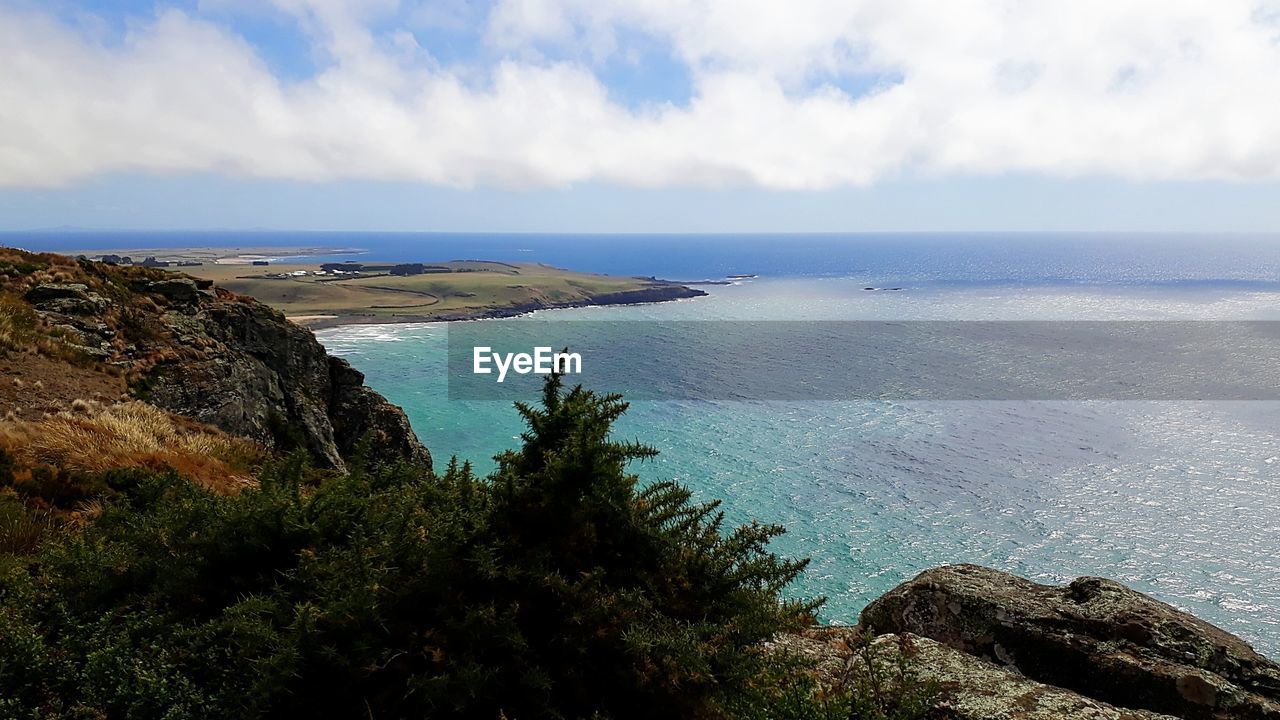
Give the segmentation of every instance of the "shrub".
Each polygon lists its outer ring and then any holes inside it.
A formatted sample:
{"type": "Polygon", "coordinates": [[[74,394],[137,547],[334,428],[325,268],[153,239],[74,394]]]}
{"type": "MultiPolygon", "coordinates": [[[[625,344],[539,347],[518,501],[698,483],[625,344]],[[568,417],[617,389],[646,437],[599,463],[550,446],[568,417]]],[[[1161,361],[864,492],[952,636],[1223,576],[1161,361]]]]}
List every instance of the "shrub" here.
{"type": "Polygon", "coordinates": [[[42,465],[37,465],[22,472],[15,473],[12,483],[13,488],[30,503],[37,506],[62,510],[67,510],[79,503],[97,496],[109,490],[96,477],[83,475],[70,470],[42,465]]]}
{"type": "Polygon", "coordinates": [[[16,500],[0,494],[0,555],[22,555],[35,551],[50,529],[52,522],[47,512],[29,510],[16,500]]]}
{"type": "Polygon", "coordinates": [[[520,407],[529,427],[521,449],[503,454],[494,475],[482,479],[455,461],[439,476],[400,465],[335,477],[310,472],[298,454],[263,471],[259,485],[234,495],[213,494],[171,472],[117,471],[101,476],[116,496],[83,532],[44,546],[40,559],[0,580],[0,675],[12,713],[54,717],[368,717],[559,718],[724,717],[734,701],[774,679],[774,661],[761,647],[773,635],[808,623],[817,603],[785,602],[777,594],[805,565],[769,554],[767,544],[780,528],[754,524],[727,531],[714,503],[692,503],[688,490],[666,482],[643,488],[625,466],[654,454],[648,447],[610,440],[610,425],[627,407],[616,397],[562,389],[557,378],[548,383],[542,407],[520,407]]]}
{"type": "Polygon", "coordinates": [[[21,275],[29,275],[49,268],[49,264],[36,261],[30,261],[17,256],[2,256],[0,259],[0,274],[20,276],[21,275]]]}
{"type": "Polygon", "coordinates": [[[830,667],[831,659],[805,661],[799,656],[785,655],[786,650],[780,646],[775,671],[776,682],[761,688],[759,692],[737,697],[732,706],[732,716],[741,720],[922,720],[939,717],[937,711],[943,699],[942,687],[935,681],[922,679],[917,672],[919,662],[913,640],[908,636],[877,638],[867,631],[839,636],[835,643],[837,668],[830,667]]]}
{"type": "Polygon", "coordinates": [[[918,720],[927,716],[939,702],[941,690],[937,683],[920,679],[914,669],[916,651],[909,636],[898,636],[896,643],[887,639],[878,642],[868,631],[859,637],[853,649],[853,657],[844,674],[838,681],[833,694],[837,704],[847,703],[849,711],[841,716],[857,720],[918,720]]]}

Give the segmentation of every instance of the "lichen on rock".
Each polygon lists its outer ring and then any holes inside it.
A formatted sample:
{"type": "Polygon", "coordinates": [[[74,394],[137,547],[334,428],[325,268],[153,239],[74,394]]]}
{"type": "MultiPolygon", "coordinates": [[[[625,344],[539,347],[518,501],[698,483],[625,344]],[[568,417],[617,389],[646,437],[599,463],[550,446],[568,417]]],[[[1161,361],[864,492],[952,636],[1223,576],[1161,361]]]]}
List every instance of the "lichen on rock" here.
{"type": "Polygon", "coordinates": [[[1043,585],[999,571],[974,565],[953,565],[928,570],[870,604],[861,614],[861,625],[876,633],[915,633],[976,657],[999,664],[1037,681],[1066,688],[1118,705],[1164,713],[1189,720],[1247,720],[1280,718],[1280,666],[1254,651],[1246,642],[1212,625],[1114,581],[1094,577],[1081,578],[1064,587],[1043,585]]]}

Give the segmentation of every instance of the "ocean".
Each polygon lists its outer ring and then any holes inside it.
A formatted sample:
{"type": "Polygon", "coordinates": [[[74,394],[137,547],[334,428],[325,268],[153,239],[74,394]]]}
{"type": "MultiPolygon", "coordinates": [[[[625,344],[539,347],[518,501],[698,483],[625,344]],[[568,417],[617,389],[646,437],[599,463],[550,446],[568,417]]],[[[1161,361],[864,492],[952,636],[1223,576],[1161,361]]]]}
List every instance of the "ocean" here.
{"type": "MultiPolygon", "coordinates": [[[[776,551],[813,560],[790,594],[827,597],[822,620],[850,624],[868,601],[927,567],[943,563],[976,562],[1056,584],[1084,574],[1112,577],[1234,632],[1274,658],[1280,648],[1280,402],[1100,400],[691,400],[635,401],[616,433],[656,446],[662,454],[633,468],[644,480],[677,480],[705,499],[721,499],[730,520],[780,522],[789,532],[775,543],[776,551]]],[[[355,247],[368,251],[356,256],[390,260],[488,259],[547,263],[579,270],[696,280],[750,273],[758,278],[706,287],[706,298],[651,305],[586,308],[535,313],[537,321],[598,320],[625,333],[626,321],[791,320],[1280,320],[1280,238],[1260,236],[976,234],[950,235],[646,236],[452,235],[313,233],[98,234],[0,236],[0,242],[38,249],[206,245],[355,247]]],[[[324,344],[366,373],[369,384],[406,409],[414,427],[441,464],[453,454],[488,470],[494,454],[519,442],[520,420],[507,402],[450,399],[447,375],[447,326],[349,326],[317,333],[324,344]]],[[[709,361],[696,372],[733,372],[733,364],[709,361]]],[[[823,347],[801,347],[796,353],[822,355],[823,347]]]]}

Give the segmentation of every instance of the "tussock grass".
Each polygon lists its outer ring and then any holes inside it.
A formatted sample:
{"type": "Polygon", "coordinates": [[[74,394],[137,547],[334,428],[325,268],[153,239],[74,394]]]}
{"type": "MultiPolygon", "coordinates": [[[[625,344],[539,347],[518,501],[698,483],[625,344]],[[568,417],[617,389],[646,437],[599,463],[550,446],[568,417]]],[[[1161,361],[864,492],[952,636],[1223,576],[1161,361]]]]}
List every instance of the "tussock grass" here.
{"type": "Polygon", "coordinates": [[[75,338],[61,328],[50,328],[42,324],[39,317],[31,307],[17,297],[0,292],[0,351],[35,352],[49,357],[82,364],[88,360],[83,352],[74,346],[75,338]]]}
{"type": "Polygon", "coordinates": [[[0,496],[0,554],[21,555],[34,552],[41,542],[50,532],[55,525],[48,511],[29,511],[17,501],[9,497],[0,496]]]}
{"type": "Polygon", "coordinates": [[[0,348],[22,350],[32,347],[38,338],[37,328],[39,323],[38,318],[31,308],[16,298],[8,295],[0,295],[0,348]]]}
{"type": "Polygon", "coordinates": [[[187,427],[168,413],[146,403],[137,401],[105,406],[95,402],[77,401],[71,411],[47,416],[41,420],[0,423],[0,446],[25,466],[47,465],[66,470],[91,473],[112,469],[133,467],[155,469],[172,468],[201,485],[217,492],[232,493],[254,482],[250,470],[264,458],[263,451],[247,441],[202,428],[187,427]]]}

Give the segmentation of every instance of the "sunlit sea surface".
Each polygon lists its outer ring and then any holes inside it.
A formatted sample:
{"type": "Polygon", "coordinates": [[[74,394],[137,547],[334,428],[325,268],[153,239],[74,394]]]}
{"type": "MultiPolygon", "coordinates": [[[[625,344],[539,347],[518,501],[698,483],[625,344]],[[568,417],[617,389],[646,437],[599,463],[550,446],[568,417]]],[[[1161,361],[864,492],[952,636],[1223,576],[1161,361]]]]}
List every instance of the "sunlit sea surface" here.
{"type": "MultiPolygon", "coordinates": [[[[706,499],[721,498],[731,519],[779,522],[789,531],[775,546],[782,553],[813,558],[811,566],[791,594],[828,597],[823,619],[849,624],[868,601],[925,568],[943,563],[976,562],[1056,584],[1084,574],[1112,577],[1238,633],[1272,656],[1280,653],[1280,407],[1270,402],[667,402],[637,402],[617,427],[618,435],[656,445],[662,455],[635,468],[646,479],[677,479],[706,499]]],[[[710,297],[657,305],[538,312],[538,319],[649,320],[718,319],[1278,319],[1280,290],[1265,283],[1103,284],[1041,282],[1029,284],[917,281],[898,291],[865,291],[877,278],[853,274],[760,278],[726,286],[709,286],[710,297]]],[[[440,461],[454,454],[491,469],[491,455],[515,444],[522,426],[506,403],[450,401],[446,395],[446,327],[438,325],[356,326],[320,332],[323,343],[367,373],[369,383],[406,408],[415,428],[440,461]]],[[[734,372],[731,359],[707,358],[705,373],[734,372]]]]}

